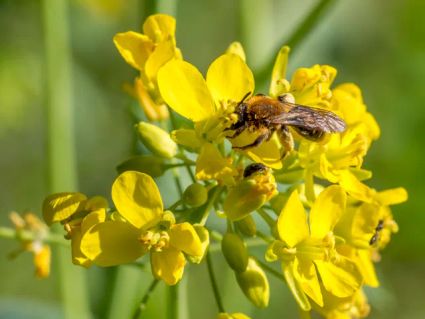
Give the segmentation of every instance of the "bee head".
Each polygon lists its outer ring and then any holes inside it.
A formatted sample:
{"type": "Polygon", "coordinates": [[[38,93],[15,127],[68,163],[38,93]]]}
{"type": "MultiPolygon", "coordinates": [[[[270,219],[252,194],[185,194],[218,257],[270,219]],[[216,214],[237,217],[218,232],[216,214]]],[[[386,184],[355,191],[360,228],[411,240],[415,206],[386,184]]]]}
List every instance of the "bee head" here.
{"type": "Polygon", "coordinates": [[[281,95],[280,95],[276,98],[281,102],[286,103],[295,104],[295,100],[294,96],[290,93],[286,93],[281,95]]]}
{"type": "Polygon", "coordinates": [[[258,173],[263,173],[267,171],[268,169],[264,164],[258,163],[253,163],[246,166],[246,167],[243,174],[244,178],[250,177],[252,175],[258,173]]]}

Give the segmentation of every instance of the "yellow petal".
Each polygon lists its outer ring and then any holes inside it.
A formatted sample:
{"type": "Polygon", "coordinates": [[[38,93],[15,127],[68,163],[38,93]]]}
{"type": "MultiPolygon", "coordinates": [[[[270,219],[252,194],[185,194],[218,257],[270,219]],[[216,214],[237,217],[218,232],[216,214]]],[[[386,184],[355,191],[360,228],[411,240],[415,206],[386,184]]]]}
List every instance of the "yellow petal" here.
{"type": "Polygon", "coordinates": [[[390,189],[378,192],[376,196],[376,198],[381,205],[386,205],[384,206],[399,204],[405,202],[408,198],[408,194],[407,192],[404,188],[400,187],[398,188],[390,189]]]}
{"type": "Polygon", "coordinates": [[[292,248],[309,236],[309,232],[306,213],[302,204],[299,198],[298,190],[293,191],[282,210],[279,216],[277,224],[278,233],[280,238],[284,241],[292,248]]]}
{"type": "Polygon", "coordinates": [[[117,177],[112,187],[112,199],[119,213],[134,226],[138,228],[146,227],[147,228],[155,224],[160,220],[163,210],[163,205],[159,190],[153,179],[148,175],[134,171],[126,171],[117,177]]]}
{"type": "Polygon", "coordinates": [[[282,93],[284,89],[283,85],[284,85],[282,80],[286,80],[286,72],[288,61],[288,56],[291,49],[287,46],[283,46],[278,53],[275,62],[273,69],[269,92],[272,97],[275,97],[282,93]]]}
{"type": "Polygon", "coordinates": [[[238,174],[235,168],[231,164],[231,160],[223,157],[216,147],[212,144],[208,143],[205,143],[202,148],[196,162],[196,178],[199,180],[208,180],[215,179],[223,182],[228,185],[234,184],[234,177],[238,174]]]}
{"type": "Polygon", "coordinates": [[[84,194],[78,193],[68,192],[63,193],[58,193],[47,196],[43,203],[43,217],[45,222],[49,225],[55,222],[63,221],[84,207],[84,203],[87,198],[84,194]]]}
{"type": "Polygon", "coordinates": [[[308,311],[312,308],[309,301],[301,286],[300,282],[296,280],[294,262],[289,263],[282,263],[282,271],[286,282],[288,286],[300,308],[304,311],[308,311]]]}
{"type": "Polygon", "coordinates": [[[201,256],[203,252],[202,244],[193,226],[187,222],[183,222],[185,223],[176,224],[171,227],[169,231],[170,240],[170,244],[174,247],[184,252],[189,255],[194,256],[201,256]]]}
{"type": "MultiPolygon", "coordinates": [[[[242,151],[247,154],[254,162],[261,163],[271,168],[276,169],[282,169],[282,155],[281,146],[275,133],[270,140],[264,142],[258,146],[242,151]]],[[[236,138],[231,140],[232,146],[239,147],[251,144],[259,135],[256,133],[251,133],[246,131],[236,138]]]]}
{"type": "Polygon", "coordinates": [[[92,265],[93,262],[82,252],[81,247],[82,233],[80,228],[75,228],[77,229],[73,229],[72,233],[71,244],[72,262],[75,266],[76,265],[82,266],[87,268],[92,265]]]}
{"type": "Polygon", "coordinates": [[[81,224],[81,231],[83,234],[87,231],[92,227],[97,224],[105,221],[106,217],[106,210],[101,208],[90,213],[86,216],[84,218],[81,224]]]}
{"type": "Polygon", "coordinates": [[[216,103],[220,101],[226,102],[230,100],[234,102],[239,102],[246,94],[254,91],[255,86],[253,74],[241,57],[234,54],[224,54],[215,60],[210,66],[207,73],[206,82],[211,93],[216,103]]]}
{"type": "Polygon", "coordinates": [[[158,121],[165,120],[169,118],[169,112],[167,107],[162,101],[156,101],[153,96],[149,93],[145,86],[140,77],[135,78],[134,86],[135,94],[137,98],[140,105],[149,121],[158,121]]]}
{"type": "Polygon", "coordinates": [[[194,129],[179,129],[171,132],[171,137],[177,144],[182,145],[190,150],[199,151],[203,143],[198,137],[194,129]]]}
{"type": "Polygon", "coordinates": [[[303,290],[314,302],[320,306],[323,306],[323,298],[320,287],[319,280],[316,270],[313,263],[309,260],[303,260],[299,258],[294,258],[294,275],[296,280],[299,281],[303,290]]]}
{"type": "Polygon", "coordinates": [[[198,256],[188,256],[189,261],[193,263],[198,264],[202,261],[208,249],[210,241],[209,234],[209,232],[206,228],[199,224],[194,224],[193,226],[200,240],[201,244],[201,248],[202,254],[198,256]]]}
{"type": "Polygon", "coordinates": [[[339,180],[339,184],[345,189],[348,194],[357,199],[366,202],[372,202],[375,196],[375,191],[359,181],[350,171],[346,170],[340,172],[339,180]]]}
{"type": "Polygon", "coordinates": [[[90,198],[85,202],[84,209],[85,210],[89,212],[100,209],[103,209],[105,210],[109,207],[107,199],[101,196],[95,196],[90,198]]]}
{"type": "Polygon", "coordinates": [[[156,14],[148,17],[143,25],[143,31],[145,35],[146,35],[156,43],[164,41],[169,38],[174,38],[175,31],[176,27],[176,22],[174,17],[168,15],[162,14],[156,14]]]}
{"type": "Polygon", "coordinates": [[[35,276],[38,278],[44,278],[48,277],[50,273],[51,253],[50,246],[47,245],[43,245],[38,251],[34,252],[34,260],[33,260],[35,267],[35,276]]]}
{"type": "Polygon", "coordinates": [[[332,185],[322,191],[316,200],[310,212],[310,224],[311,236],[315,238],[323,238],[333,229],[339,219],[345,208],[346,202],[346,193],[340,186],[332,185]]]}
{"type": "Polygon", "coordinates": [[[128,263],[134,261],[145,253],[142,246],[138,240],[139,232],[137,229],[128,223],[117,221],[105,221],[107,222],[97,224],[84,233],[81,242],[81,252],[97,265],[105,267],[128,263]]]}
{"type": "Polygon", "coordinates": [[[163,66],[158,73],[158,85],[163,98],[172,109],[181,115],[195,122],[204,120],[212,116],[215,112],[215,107],[210,93],[201,73],[192,65],[187,62],[179,60],[172,60],[163,66]]]}
{"type": "Polygon", "coordinates": [[[372,261],[372,252],[373,251],[364,249],[360,250],[361,249],[357,250],[357,258],[354,260],[362,275],[364,279],[364,284],[369,286],[372,287],[379,287],[379,280],[378,280],[374,265],[372,261]]]}
{"type": "Polygon", "coordinates": [[[246,61],[246,56],[243,47],[240,42],[232,42],[229,46],[226,51],[226,53],[231,54],[235,54],[239,56],[243,61],[246,61]]]}
{"type": "Polygon", "coordinates": [[[156,83],[156,77],[159,69],[167,62],[178,55],[176,53],[175,46],[172,39],[165,40],[167,41],[159,43],[148,58],[145,65],[145,70],[146,74],[150,81],[156,83]]]}
{"type": "Polygon", "coordinates": [[[146,36],[142,34],[133,31],[129,31],[124,33],[119,33],[115,35],[113,40],[115,45],[125,61],[135,68],[139,70],[143,70],[145,65],[146,61],[153,50],[154,46],[153,42],[146,36]]]}
{"type": "Polygon", "coordinates": [[[175,285],[182,277],[184,269],[186,262],[184,255],[178,250],[174,248],[169,248],[160,252],[151,252],[151,266],[153,275],[157,278],[164,280],[165,283],[169,285],[175,285]]]}
{"type": "Polygon", "coordinates": [[[351,261],[345,257],[339,256],[337,261],[331,262],[316,260],[314,261],[323,283],[326,290],[338,297],[347,297],[352,295],[360,288],[363,279],[356,265],[351,261]]]}

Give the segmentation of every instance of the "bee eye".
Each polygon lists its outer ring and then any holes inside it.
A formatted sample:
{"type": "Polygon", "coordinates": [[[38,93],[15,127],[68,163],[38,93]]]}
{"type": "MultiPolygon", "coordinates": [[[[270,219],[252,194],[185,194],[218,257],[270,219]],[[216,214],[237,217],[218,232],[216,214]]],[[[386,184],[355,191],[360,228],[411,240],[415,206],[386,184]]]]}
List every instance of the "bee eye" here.
{"type": "Polygon", "coordinates": [[[280,102],[287,103],[295,104],[295,99],[293,95],[289,93],[284,93],[286,94],[279,95],[277,98],[280,102]]]}

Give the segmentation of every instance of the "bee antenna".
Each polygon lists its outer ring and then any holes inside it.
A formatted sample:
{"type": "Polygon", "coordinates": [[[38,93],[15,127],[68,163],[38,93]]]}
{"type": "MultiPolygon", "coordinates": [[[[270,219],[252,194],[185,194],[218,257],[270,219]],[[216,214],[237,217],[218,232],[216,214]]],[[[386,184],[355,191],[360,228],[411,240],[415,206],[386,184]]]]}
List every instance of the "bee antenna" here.
{"type": "Polygon", "coordinates": [[[238,104],[238,106],[243,103],[248,96],[253,92],[250,91],[246,93],[238,104]]]}

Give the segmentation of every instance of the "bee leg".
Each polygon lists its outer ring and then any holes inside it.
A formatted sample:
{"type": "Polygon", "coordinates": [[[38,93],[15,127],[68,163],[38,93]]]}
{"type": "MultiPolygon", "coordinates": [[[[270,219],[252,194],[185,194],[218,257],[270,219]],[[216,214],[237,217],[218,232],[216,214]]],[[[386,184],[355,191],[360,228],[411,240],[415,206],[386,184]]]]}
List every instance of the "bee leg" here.
{"type": "MultiPolygon", "coordinates": [[[[241,134],[246,128],[247,127],[244,123],[244,125],[239,127],[235,129],[234,128],[234,132],[233,135],[229,136],[226,137],[230,139],[231,139],[235,138],[241,134]]],[[[225,129],[225,131],[229,130],[233,130],[230,128],[229,129],[225,129]]]]}
{"type": "Polygon", "coordinates": [[[233,149],[244,150],[255,147],[259,145],[270,138],[271,134],[270,130],[267,130],[266,132],[258,136],[253,143],[243,146],[233,146],[233,149]]]}
{"type": "Polygon", "coordinates": [[[281,143],[284,149],[283,153],[282,154],[281,159],[285,158],[293,149],[294,148],[294,144],[293,137],[289,130],[287,126],[282,126],[282,127],[278,129],[278,135],[281,143]]]}

